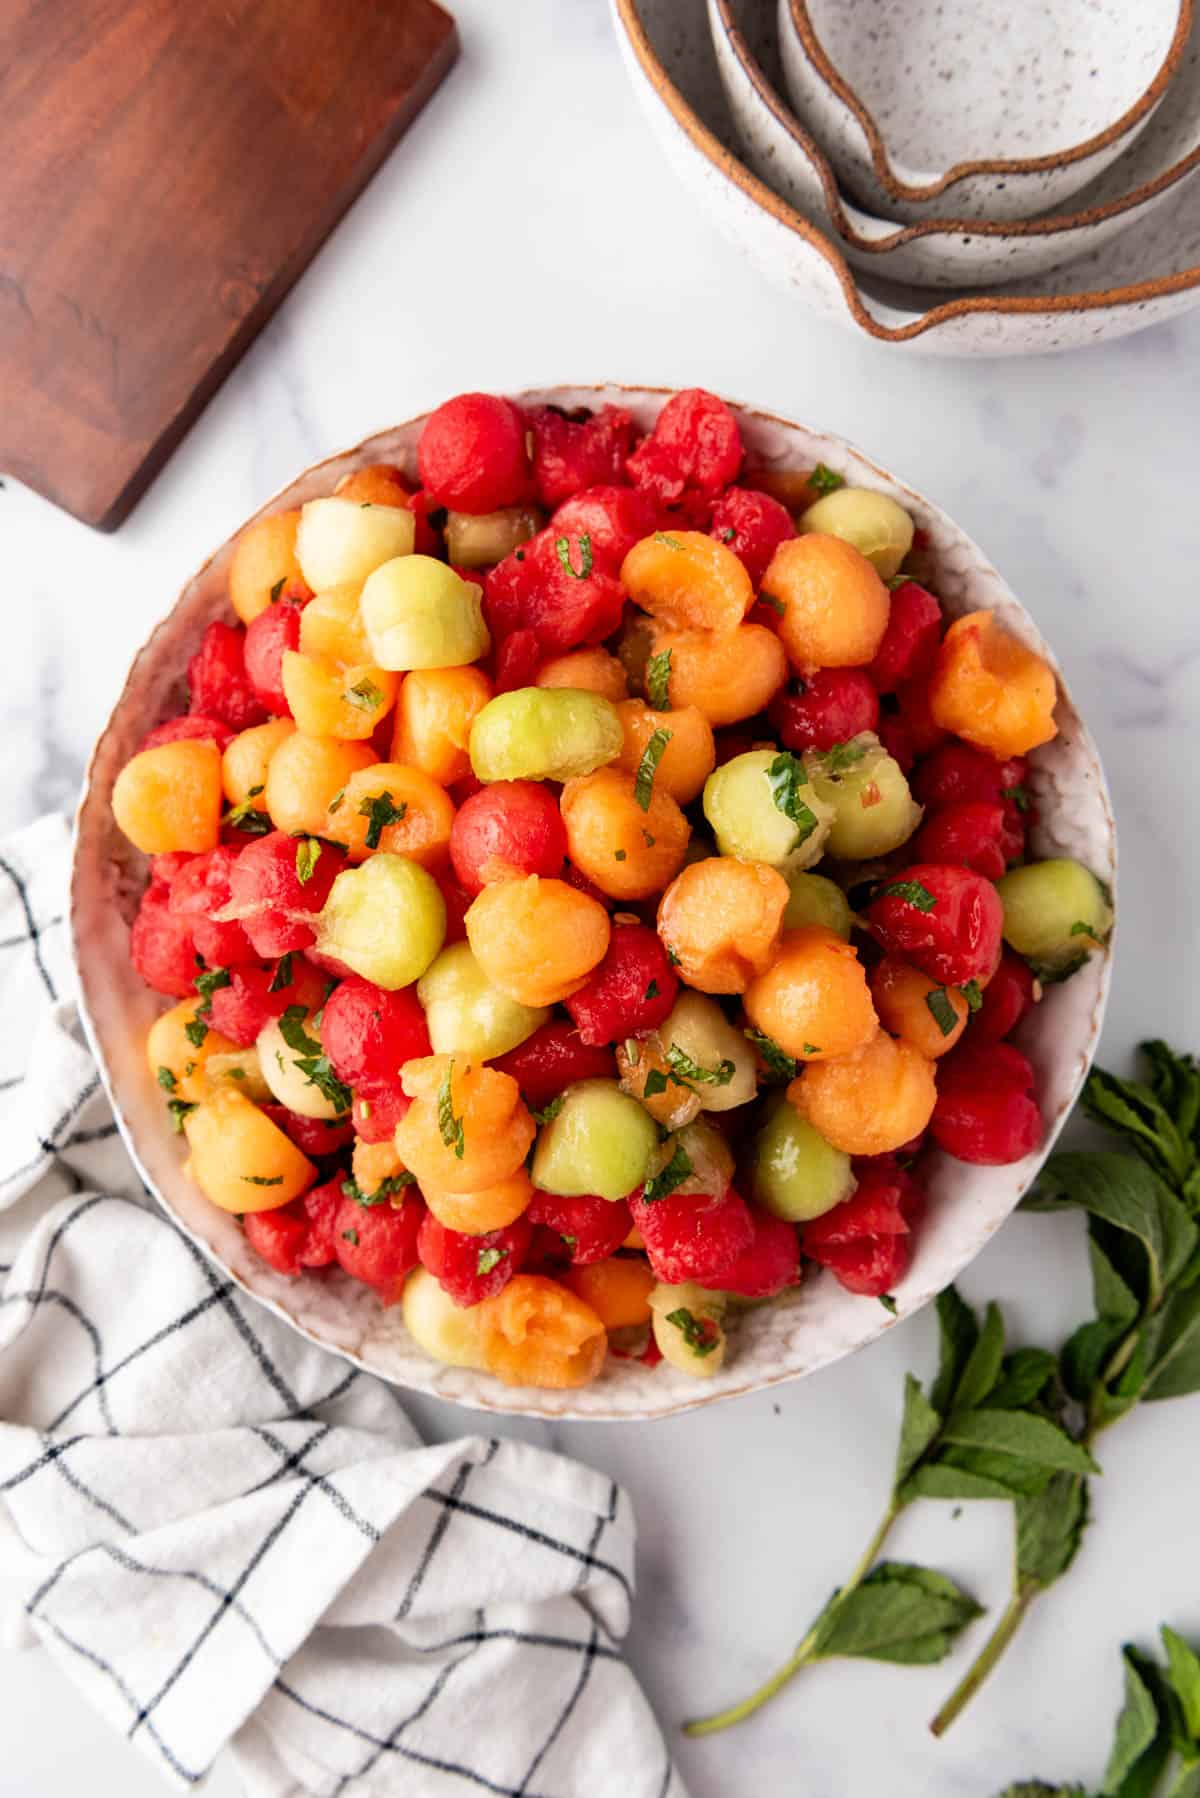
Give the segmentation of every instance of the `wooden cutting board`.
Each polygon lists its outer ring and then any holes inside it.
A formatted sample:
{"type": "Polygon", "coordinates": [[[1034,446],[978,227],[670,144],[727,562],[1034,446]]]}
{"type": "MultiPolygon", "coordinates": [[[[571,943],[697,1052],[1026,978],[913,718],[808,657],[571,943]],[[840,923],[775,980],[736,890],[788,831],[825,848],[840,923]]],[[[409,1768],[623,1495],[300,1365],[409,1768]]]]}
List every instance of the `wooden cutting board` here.
{"type": "Polygon", "coordinates": [[[432,0],[0,0],[0,467],[91,525],[116,527],[452,64],[458,47],[453,19],[432,0]]]}

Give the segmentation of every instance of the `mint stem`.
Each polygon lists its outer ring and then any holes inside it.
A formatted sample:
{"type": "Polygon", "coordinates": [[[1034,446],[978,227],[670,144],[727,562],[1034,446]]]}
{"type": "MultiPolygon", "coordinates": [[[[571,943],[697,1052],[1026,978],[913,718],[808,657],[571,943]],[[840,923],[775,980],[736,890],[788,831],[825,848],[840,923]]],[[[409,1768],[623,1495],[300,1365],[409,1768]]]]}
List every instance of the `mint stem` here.
{"type": "MultiPolygon", "coordinates": [[[[994,1668],[1018,1630],[1032,1599],[1047,1588],[1037,1581],[1018,1579],[1006,1609],[982,1649],[928,1727],[935,1737],[941,1737],[962,1712],[994,1668]]],[[[1139,1324],[1119,1343],[1095,1388],[1100,1391],[1123,1371],[1135,1350],[1139,1324]]],[[[1097,1420],[1092,1399],[1089,1405],[1088,1421],[1079,1439],[1082,1447],[1090,1450],[1099,1434],[1119,1419],[1097,1420]]]]}
{"type": "Polygon", "coordinates": [[[686,1723],[682,1732],[691,1737],[713,1734],[744,1721],[761,1708],[785,1686],[799,1670],[818,1657],[816,1651],[823,1624],[871,1572],[887,1536],[904,1506],[894,1493],[888,1507],[846,1582],[834,1595],[815,1620],[786,1663],[762,1685],[742,1701],[716,1714],[686,1723]]]}
{"type": "Polygon", "coordinates": [[[1030,1603],[1041,1588],[1035,1580],[1018,1584],[996,1626],[980,1652],[929,1725],[932,1734],[939,1738],[945,1733],[978,1691],[1003,1655],[1020,1626],[1030,1603]]]}

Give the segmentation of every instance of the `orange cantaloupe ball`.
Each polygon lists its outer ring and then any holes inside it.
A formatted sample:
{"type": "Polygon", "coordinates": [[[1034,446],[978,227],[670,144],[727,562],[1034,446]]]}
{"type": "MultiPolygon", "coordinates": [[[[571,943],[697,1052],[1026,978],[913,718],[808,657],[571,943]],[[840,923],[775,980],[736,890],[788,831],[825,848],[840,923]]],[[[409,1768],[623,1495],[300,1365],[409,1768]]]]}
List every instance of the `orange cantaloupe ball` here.
{"type": "Polygon", "coordinates": [[[735,553],[717,539],[701,531],[658,531],[634,545],[625,556],[619,578],[633,603],[671,629],[729,632],[741,624],[755,599],[749,573],[735,553]]]}
{"type": "Polygon", "coordinates": [[[444,788],[465,778],[471,771],[469,743],[472,722],[493,695],[492,683],[478,667],[413,670],[404,677],[396,702],[391,752],[391,761],[420,769],[444,788]]]}
{"type": "Polygon", "coordinates": [[[664,893],[658,908],[658,933],[676,957],[679,977],[702,992],[728,994],[744,992],[749,982],[766,971],[778,951],[791,888],[777,870],[763,864],[720,855],[692,863],[679,874],[664,893]]]}
{"type": "Polygon", "coordinates": [[[813,532],[780,543],[764,575],[760,591],[782,608],[777,629],[792,666],[803,675],[820,669],[863,666],[872,661],[882,641],[890,614],[890,591],[869,560],[859,550],[839,537],[813,532]]]}
{"type": "Polygon", "coordinates": [[[293,834],[324,835],[330,804],[356,774],[379,761],[368,744],[313,737],[296,732],[279,744],[269,763],[263,806],[277,829],[293,834]]]}
{"type": "Polygon", "coordinates": [[[237,538],[230,565],[229,588],[232,605],[242,623],[248,624],[271,604],[290,583],[295,582],[306,588],[295,552],[296,538],[300,517],[298,508],[263,517],[246,527],[237,538]]]}
{"type": "Polygon", "coordinates": [[[608,913],[599,901],[561,880],[533,876],[495,881],[484,887],[467,912],[465,920],[468,941],[488,981],[519,1004],[540,1007],[558,1003],[580,988],[607,951],[611,930],[608,913]]]}
{"type": "Polygon", "coordinates": [[[559,803],[567,835],[569,857],[574,866],[609,897],[627,902],[650,898],[669,882],[683,863],[692,828],[676,801],[654,781],[645,808],[638,801],[634,777],[613,767],[606,767],[565,782],[559,803]]]}
{"type": "Polygon", "coordinates": [[[111,796],[114,819],[126,837],[143,853],[201,852],[218,846],[222,801],[222,754],[210,739],[184,739],[158,745],[135,754],[117,776],[111,796]]]}
{"type": "Polygon", "coordinates": [[[868,1044],[878,1031],[878,1022],[865,971],[852,944],[822,925],[807,925],[785,932],[777,955],[765,971],[749,983],[744,994],[745,1012],[752,1025],[795,1059],[814,1061],[844,1057],[868,1044]]]}
{"type": "Polygon", "coordinates": [[[833,1147],[853,1156],[873,1156],[893,1152],[920,1135],[928,1125],[936,1102],[935,1066],[912,1045],[881,1031],[855,1053],[831,1060],[813,1062],[786,1088],[789,1101],[833,1147]]]}
{"type": "Polygon", "coordinates": [[[636,775],[647,745],[657,730],[666,730],[670,738],[658,764],[655,776],[655,789],[665,791],[683,807],[699,795],[716,764],[715,742],[711,725],[701,710],[692,704],[667,711],[656,710],[640,699],[627,699],[617,705],[623,736],[623,746],[616,765],[628,774],[636,775]]]}
{"type": "Polygon", "coordinates": [[[212,1092],[184,1117],[183,1126],[190,1152],[187,1171],[206,1197],[221,1209],[238,1214],[274,1209],[290,1202],[314,1183],[318,1170],[266,1113],[238,1092],[223,1087],[212,1092]]]}
{"type": "Polygon", "coordinates": [[[1056,679],[1048,662],[999,624],[993,613],[981,610],[958,619],[948,628],[927,686],[930,708],[935,724],[1000,759],[1024,755],[1057,735],[1054,711],[1057,699],[1056,679]]]}

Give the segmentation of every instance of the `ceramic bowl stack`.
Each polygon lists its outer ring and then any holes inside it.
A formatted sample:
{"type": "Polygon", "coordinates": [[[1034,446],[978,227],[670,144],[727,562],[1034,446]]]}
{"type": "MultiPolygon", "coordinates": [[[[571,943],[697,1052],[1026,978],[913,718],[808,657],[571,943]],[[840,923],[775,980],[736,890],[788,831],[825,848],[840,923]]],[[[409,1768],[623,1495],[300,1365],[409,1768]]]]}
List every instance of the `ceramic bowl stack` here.
{"type": "Polygon", "coordinates": [[[738,246],[820,312],[886,342],[916,350],[965,355],[1060,350],[1130,333],[1200,304],[1200,27],[1194,0],[1061,0],[1051,7],[1003,5],[997,0],[720,0],[613,0],[619,36],[635,87],[668,154],[738,246]]]}

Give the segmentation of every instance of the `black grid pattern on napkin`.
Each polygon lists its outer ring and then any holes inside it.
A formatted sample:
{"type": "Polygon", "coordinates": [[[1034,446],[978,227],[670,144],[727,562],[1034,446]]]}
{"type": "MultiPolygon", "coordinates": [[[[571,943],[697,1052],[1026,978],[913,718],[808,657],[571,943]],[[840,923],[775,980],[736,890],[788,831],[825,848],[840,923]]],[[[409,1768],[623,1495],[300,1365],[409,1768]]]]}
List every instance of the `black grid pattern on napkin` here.
{"type": "MultiPolygon", "coordinates": [[[[352,1530],[375,1544],[381,1531],[340,1488],[339,1478],[306,1465],[334,1426],[313,1413],[335,1404],[366,1376],[332,1362],[329,1392],[302,1404],[263,1334],[269,1320],[166,1219],[128,1197],[81,1191],[79,1170],[59,1160],[61,1154],[111,1139],[112,1121],[80,1122],[100,1090],[93,1073],[72,1094],[63,1094],[51,1130],[37,1138],[39,1155],[15,1168],[0,1166],[0,1190],[10,1192],[33,1174],[58,1171],[77,1195],[47,1240],[35,1278],[0,1293],[0,1311],[19,1309],[26,1328],[47,1313],[63,1314],[88,1342],[92,1371],[38,1432],[35,1452],[0,1480],[0,1505],[16,1492],[37,1507],[39,1486],[60,1481],[96,1519],[89,1542],[61,1559],[25,1601],[26,1615],[68,1665],[73,1657],[115,1693],[127,1715],[127,1736],[148,1738],[162,1764],[185,1786],[204,1779],[212,1759],[196,1765],[159,1715],[169,1695],[186,1682],[215,1636],[229,1637],[232,1660],[244,1660],[246,1637],[269,1668],[269,1688],[337,1738],[347,1738],[363,1749],[332,1790],[346,1798],[389,1756],[421,1770],[415,1793],[477,1789],[509,1798],[558,1798],[564,1787],[536,1783],[547,1758],[567,1733],[598,1667],[629,1682],[618,1648],[584,1598],[576,1596],[577,1634],[492,1624],[485,1609],[476,1611],[474,1626],[420,1646],[431,1662],[426,1688],[385,1733],[329,1707],[318,1690],[300,1690],[272,1638],[272,1619],[259,1614],[246,1591],[266,1562],[288,1551],[289,1529],[318,1496],[325,1503],[328,1530],[352,1530]],[[180,1356],[193,1327],[212,1328],[217,1323],[242,1349],[243,1378],[257,1388],[251,1412],[271,1411],[278,1425],[253,1424],[253,1435],[277,1463],[245,1491],[248,1496],[279,1486],[281,1502],[231,1578],[219,1579],[204,1567],[159,1566],[139,1548],[135,1493],[107,1489],[98,1471],[82,1476],[78,1451],[124,1434],[116,1395],[122,1373],[149,1356],[180,1356]],[[112,1360],[105,1352],[106,1323],[55,1284],[55,1258],[75,1234],[133,1206],[169,1237],[191,1266],[177,1311],[112,1360]],[[513,1645],[558,1663],[556,1712],[517,1781],[488,1772],[488,1743],[470,1738],[454,1693],[455,1674],[499,1643],[513,1645]],[[145,1662],[136,1673],[118,1664],[108,1646],[108,1615],[97,1607],[82,1626],[80,1606],[60,1603],[77,1569],[103,1561],[124,1581],[123,1601],[137,1608],[137,1587],[168,1581],[196,1598],[195,1628],[168,1646],[148,1680],[145,1662]],[[311,1425],[299,1444],[284,1439],[284,1429],[311,1425]],[[418,1722],[425,1724],[420,1746],[404,1738],[418,1722]],[[92,1404],[96,1430],[79,1427],[92,1404]],[[438,1728],[445,1746],[429,1746],[438,1728]]],[[[397,1624],[408,1617],[441,1557],[462,1551],[454,1527],[495,1531],[520,1540],[526,1553],[560,1559],[570,1565],[576,1589],[593,1573],[611,1578],[628,1594],[629,1577],[602,1552],[605,1530],[616,1519],[620,1495],[613,1483],[606,1512],[595,1516],[579,1507],[580,1540],[556,1535],[471,1496],[471,1480],[501,1449],[493,1438],[479,1460],[468,1460],[420,1494],[414,1504],[428,1513],[428,1531],[394,1611],[397,1624]]],[[[61,908],[39,920],[31,895],[32,873],[12,850],[0,859],[10,896],[0,895],[0,1017],[13,961],[36,971],[48,1005],[61,997],[52,969],[63,954],[61,908]]],[[[634,1792],[622,1777],[612,1787],[635,1798],[665,1798],[683,1790],[663,1748],[661,1777],[634,1792]]],[[[0,1078],[0,1093],[21,1083],[20,1073],[0,1078]]],[[[31,1020],[23,1018],[21,1036],[28,1043],[31,1020]]],[[[14,1268],[0,1262],[0,1280],[14,1268]]]]}

